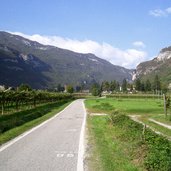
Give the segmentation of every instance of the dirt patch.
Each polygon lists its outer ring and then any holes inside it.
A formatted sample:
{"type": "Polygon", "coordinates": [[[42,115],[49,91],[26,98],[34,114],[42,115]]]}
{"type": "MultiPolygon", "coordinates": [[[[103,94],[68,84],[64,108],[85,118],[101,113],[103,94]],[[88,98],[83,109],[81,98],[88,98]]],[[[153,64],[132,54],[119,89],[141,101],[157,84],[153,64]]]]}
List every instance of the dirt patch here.
{"type": "Polygon", "coordinates": [[[109,114],[104,113],[91,113],[88,115],[93,116],[105,116],[109,114]]]}

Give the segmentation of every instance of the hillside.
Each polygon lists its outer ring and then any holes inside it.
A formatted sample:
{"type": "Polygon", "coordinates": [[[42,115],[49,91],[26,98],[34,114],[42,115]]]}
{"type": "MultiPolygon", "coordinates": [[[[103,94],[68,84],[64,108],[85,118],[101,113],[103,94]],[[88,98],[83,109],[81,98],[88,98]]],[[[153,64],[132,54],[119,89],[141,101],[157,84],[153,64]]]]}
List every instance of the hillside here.
{"type": "Polygon", "coordinates": [[[137,66],[136,71],[136,77],[139,77],[143,79],[150,79],[150,80],[154,79],[155,75],[158,75],[163,83],[164,84],[169,85],[171,82],[171,46],[166,48],[165,48],[161,50],[158,56],[152,60],[141,63],[137,66]]]}
{"type": "Polygon", "coordinates": [[[59,83],[63,85],[68,84],[76,85],[80,85],[84,84],[85,87],[87,87],[94,82],[101,82],[105,80],[109,81],[116,80],[120,82],[125,78],[131,81],[132,77],[132,71],[119,66],[114,65],[107,61],[97,57],[92,54],[85,54],[77,53],[67,50],[52,46],[46,46],[34,41],[31,41],[20,36],[15,35],[5,32],[0,32],[0,85],[17,86],[22,83],[26,83],[30,84],[34,88],[52,88],[56,87],[59,83]]]}

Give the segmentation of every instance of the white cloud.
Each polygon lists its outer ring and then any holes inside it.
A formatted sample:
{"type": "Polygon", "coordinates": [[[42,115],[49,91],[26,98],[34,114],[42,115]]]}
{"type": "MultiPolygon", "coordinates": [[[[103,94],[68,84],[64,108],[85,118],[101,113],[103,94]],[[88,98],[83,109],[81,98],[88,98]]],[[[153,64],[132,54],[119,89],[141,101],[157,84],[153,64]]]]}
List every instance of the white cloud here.
{"type": "Polygon", "coordinates": [[[157,10],[152,10],[148,13],[151,15],[156,17],[160,17],[167,16],[167,13],[164,11],[160,9],[155,9],[157,10]]]}
{"type": "Polygon", "coordinates": [[[141,41],[136,41],[132,43],[134,44],[133,45],[136,47],[145,48],[147,46],[141,41]]]}
{"type": "MultiPolygon", "coordinates": [[[[147,55],[148,54],[144,51],[133,49],[129,49],[123,50],[104,42],[103,43],[99,43],[91,40],[86,40],[82,41],[65,38],[57,36],[42,36],[37,34],[33,35],[26,35],[22,33],[17,32],[13,32],[13,34],[16,34],[22,36],[31,40],[36,41],[45,45],[51,45],[56,46],[60,48],[66,49],[81,53],[92,53],[99,57],[109,61],[113,64],[115,65],[119,65],[128,68],[135,68],[137,64],[138,64],[143,61],[146,60],[147,55]]],[[[145,44],[139,42],[139,46],[143,46],[145,44]]]]}
{"type": "Polygon", "coordinates": [[[161,10],[161,9],[150,10],[149,13],[149,14],[155,17],[165,17],[169,15],[170,13],[171,15],[171,7],[161,10]]]}
{"type": "Polygon", "coordinates": [[[170,14],[171,12],[171,7],[170,7],[166,9],[166,12],[170,14]]]}

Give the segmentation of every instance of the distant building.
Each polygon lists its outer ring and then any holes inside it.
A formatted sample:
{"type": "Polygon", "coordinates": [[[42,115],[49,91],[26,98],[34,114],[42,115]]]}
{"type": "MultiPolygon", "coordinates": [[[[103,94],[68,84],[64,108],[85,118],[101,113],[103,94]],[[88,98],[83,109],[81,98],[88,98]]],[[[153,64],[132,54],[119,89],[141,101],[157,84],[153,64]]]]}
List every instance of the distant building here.
{"type": "Polygon", "coordinates": [[[4,85],[0,85],[0,91],[4,91],[5,90],[5,86],[4,85]]]}
{"type": "Polygon", "coordinates": [[[87,89],[88,90],[82,90],[82,93],[89,93],[91,92],[87,89]]]}
{"type": "Polygon", "coordinates": [[[171,82],[168,87],[168,89],[170,89],[171,91],[171,82]]]}

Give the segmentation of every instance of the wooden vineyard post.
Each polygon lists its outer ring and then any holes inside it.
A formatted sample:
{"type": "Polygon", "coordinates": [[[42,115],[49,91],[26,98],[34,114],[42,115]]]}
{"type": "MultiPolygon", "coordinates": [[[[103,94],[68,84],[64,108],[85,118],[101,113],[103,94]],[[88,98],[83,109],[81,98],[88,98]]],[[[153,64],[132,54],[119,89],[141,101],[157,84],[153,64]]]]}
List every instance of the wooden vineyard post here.
{"type": "Polygon", "coordinates": [[[4,105],[2,103],[2,113],[1,113],[3,116],[4,112],[4,105]]]}
{"type": "Polygon", "coordinates": [[[1,104],[2,102],[2,107],[1,110],[2,108],[2,113],[0,114],[4,115],[4,109],[5,97],[5,90],[2,95],[1,104]]]}
{"type": "Polygon", "coordinates": [[[142,141],[145,141],[145,134],[146,128],[146,124],[143,124],[142,139],[142,141]]]}
{"type": "Polygon", "coordinates": [[[167,117],[167,113],[166,104],[166,96],[167,95],[163,94],[164,106],[164,111],[165,117],[167,117]]]}

